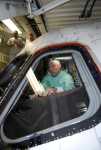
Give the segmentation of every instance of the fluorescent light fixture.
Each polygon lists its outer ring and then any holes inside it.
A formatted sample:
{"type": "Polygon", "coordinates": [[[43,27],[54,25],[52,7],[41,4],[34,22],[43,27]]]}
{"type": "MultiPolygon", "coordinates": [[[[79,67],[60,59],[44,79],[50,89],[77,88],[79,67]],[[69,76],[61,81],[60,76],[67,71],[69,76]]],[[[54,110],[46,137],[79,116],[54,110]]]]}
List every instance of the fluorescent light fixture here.
{"type": "Polygon", "coordinates": [[[71,60],[73,58],[70,56],[66,57],[58,57],[54,59],[63,60],[71,60]]]}
{"type": "Polygon", "coordinates": [[[16,31],[18,31],[19,34],[23,34],[22,33],[19,29],[14,23],[11,19],[6,19],[1,21],[13,32],[16,31]]]}

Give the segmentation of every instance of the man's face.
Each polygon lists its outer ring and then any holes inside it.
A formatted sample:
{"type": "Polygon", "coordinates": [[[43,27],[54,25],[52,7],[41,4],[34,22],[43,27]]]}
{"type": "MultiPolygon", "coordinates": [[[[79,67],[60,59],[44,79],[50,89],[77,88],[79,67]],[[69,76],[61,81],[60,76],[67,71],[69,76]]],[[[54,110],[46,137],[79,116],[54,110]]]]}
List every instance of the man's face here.
{"type": "Polygon", "coordinates": [[[15,38],[18,38],[18,32],[14,32],[13,35],[15,38]]]}
{"type": "Polygon", "coordinates": [[[29,40],[32,42],[34,39],[34,37],[32,33],[29,33],[29,40]]]}
{"type": "Polygon", "coordinates": [[[60,72],[61,68],[61,64],[55,63],[51,63],[49,66],[49,72],[54,76],[58,74],[60,72]]]}

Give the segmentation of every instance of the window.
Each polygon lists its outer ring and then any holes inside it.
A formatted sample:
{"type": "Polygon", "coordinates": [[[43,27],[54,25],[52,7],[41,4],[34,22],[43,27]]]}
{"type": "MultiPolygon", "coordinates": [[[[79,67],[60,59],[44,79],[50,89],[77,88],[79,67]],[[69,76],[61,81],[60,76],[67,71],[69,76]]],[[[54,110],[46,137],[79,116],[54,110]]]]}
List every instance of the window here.
{"type": "Polygon", "coordinates": [[[50,131],[52,131],[52,132],[65,126],[70,126],[71,124],[75,124],[86,119],[91,117],[96,111],[99,107],[100,104],[99,99],[99,95],[100,93],[92,76],[83,58],[80,53],[73,50],[61,50],[63,51],[53,52],[48,52],[44,54],[43,54],[35,60],[29,71],[31,70],[34,74],[35,79],[34,82],[37,82],[39,88],[40,87],[40,83],[42,79],[47,72],[48,66],[48,60],[52,58],[55,58],[61,61],[63,71],[64,70],[68,73],[70,73],[74,81],[75,87],[74,89],[68,91],[64,91],[53,95],[43,96],[37,96],[35,90],[37,90],[35,86],[31,85],[31,76],[28,76],[28,72],[25,77],[23,80],[25,80],[25,84],[22,88],[22,94],[21,94],[18,102],[12,111],[7,118],[3,126],[3,130],[2,135],[3,136],[8,139],[11,139],[16,141],[20,138],[28,135],[34,133],[38,134],[39,133],[46,133],[50,131]]]}

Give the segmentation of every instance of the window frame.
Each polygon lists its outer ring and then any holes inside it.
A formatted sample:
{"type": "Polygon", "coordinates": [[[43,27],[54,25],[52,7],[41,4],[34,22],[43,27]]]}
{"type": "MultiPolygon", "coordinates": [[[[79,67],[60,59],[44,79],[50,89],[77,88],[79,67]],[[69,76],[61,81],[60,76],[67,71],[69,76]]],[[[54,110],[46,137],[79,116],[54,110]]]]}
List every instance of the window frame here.
{"type": "MultiPolygon", "coordinates": [[[[1,134],[4,141],[6,141],[8,143],[16,143],[21,142],[25,140],[28,140],[34,136],[34,134],[31,135],[27,137],[23,137],[17,140],[13,140],[13,141],[9,139],[8,139],[3,135],[3,127],[2,125],[1,132],[2,134],[1,134]]],[[[61,128],[66,128],[67,127],[67,124],[63,126],[64,123],[61,123],[61,127],[59,128],[59,125],[55,125],[58,126],[58,128],[56,127],[57,128],[52,127],[54,128],[50,127],[51,129],[52,130],[46,129],[44,129],[46,130],[42,132],[44,133],[40,133],[43,131],[37,133],[36,135],[38,136],[39,134],[48,134],[50,132],[54,132],[52,131],[63,129],[61,128]]],[[[37,63],[38,59],[41,57],[42,59],[43,55],[45,54],[42,54],[42,56],[40,56],[35,60],[33,66],[32,64],[33,68],[34,68],[37,63]]],[[[74,126],[80,123],[80,121],[82,122],[90,118],[86,118],[83,120],[82,121],[80,119],[78,123],[77,121],[73,124],[74,126]]],[[[26,79],[24,76],[24,79],[21,81],[23,82],[27,80],[26,79]]],[[[69,127],[71,128],[72,124],[71,122],[68,126],[69,127]]],[[[48,55],[52,52],[46,52],[45,55],[47,54],[48,55]]],[[[26,81],[25,84],[24,86],[26,86],[26,82],[27,83],[26,81]]],[[[59,53],[59,51],[56,52],[59,53]]],[[[63,51],[60,52],[63,53],[63,51]]],[[[75,51],[74,51],[74,52],[78,53],[75,51]]],[[[93,116],[95,113],[92,115],[93,116]]]]}
{"type": "MultiPolygon", "coordinates": [[[[14,142],[9,140],[8,138],[7,140],[5,136],[4,138],[2,132],[3,126],[2,124],[1,129],[2,140],[6,143],[12,144],[16,146],[14,147],[28,147],[30,144],[34,146],[38,145],[54,140],[58,138],[64,138],[62,137],[73,135],[73,134],[81,132],[91,128],[95,126],[99,123],[101,122],[99,115],[101,112],[101,106],[98,111],[90,118],[76,124],[72,125],[71,126],[62,128],[63,129],[56,130],[54,136],[50,135],[53,133],[49,132],[48,134],[37,135],[33,134],[27,138],[26,137],[19,141],[14,142]],[[26,144],[25,142],[26,140],[26,144]]],[[[51,45],[43,48],[38,51],[33,57],[33,61],[38,58],[41,54],[45,53],[50,49],[51,52],[53,50],[58,51],[56,50],[66,48],[71,48],[75,50],[75,51],[79,51],[83,57],[94,79],[97,85],[101,92],[101,84],[99,84],[99,79],[101,82],[101,72],[98,64],[97,63],[96,58],[94,58],[89,50],[90,49],[89,47],[77,42],[69,42],[71,43],[66,43],[51,45]],[[98,74],[97,78],[93,75],[92,70],[93,69],[98,74]],[[90,66],[93,61],[93,67],[90,66]]],[[[32,62],[32,60],[26,69],[27,70],[30,66],[32,62]]],[[[17,101],[17,98],[16,101],[14,99],[15,105],[17,101]]],[[[16,89],[17,90],[18,90],[17,86],[16,89]]],[[[25,85],[24,83],[21,84],[25,85]]],[[[13,104],[12,108],[14,106],[13,104]]],[[[7,110],[6,113],[7,115],[7,110]]],[[[20,85],[20,82],[19,83],[20,85]]]]}

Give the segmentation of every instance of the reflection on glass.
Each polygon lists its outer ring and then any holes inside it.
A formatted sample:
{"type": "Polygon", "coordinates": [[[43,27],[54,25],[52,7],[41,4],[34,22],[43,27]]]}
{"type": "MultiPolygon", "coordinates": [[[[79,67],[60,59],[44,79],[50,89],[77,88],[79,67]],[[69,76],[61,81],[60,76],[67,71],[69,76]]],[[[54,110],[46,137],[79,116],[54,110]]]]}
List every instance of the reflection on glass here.
{"type": "Polygon", "coordinates": [[[40,88],[42,79],[47,73],[49,61],[50,57],[46,57],[41,60],[38,64],[35,70],[31,68],[27,74],[27,81],[28,81],[27,85],[22,94],[18,103],[6,120],[4,127],[5,132],[8,137],[13,139],[19,137],[43,130],[67,121],[80,116],[86,112],[89,104],[89,100],[88,95],[83,84],[78,72],[78,71],[71,55],[66,58],[62,56],[61,59],[61,63],[62,69],[66,71],[64,72],[70,73],[73,79],[74,84],[74,88],[67,91],[64,91],[60,89],[59,88],[60,92],[48,95],[49,94],[43,95],[38,94],[38,92],[40,93],[36,87],[37,85],[40,90],[40,88]],[[70,58],[71,56],[71,59],[67,59],[70,58]]]}

